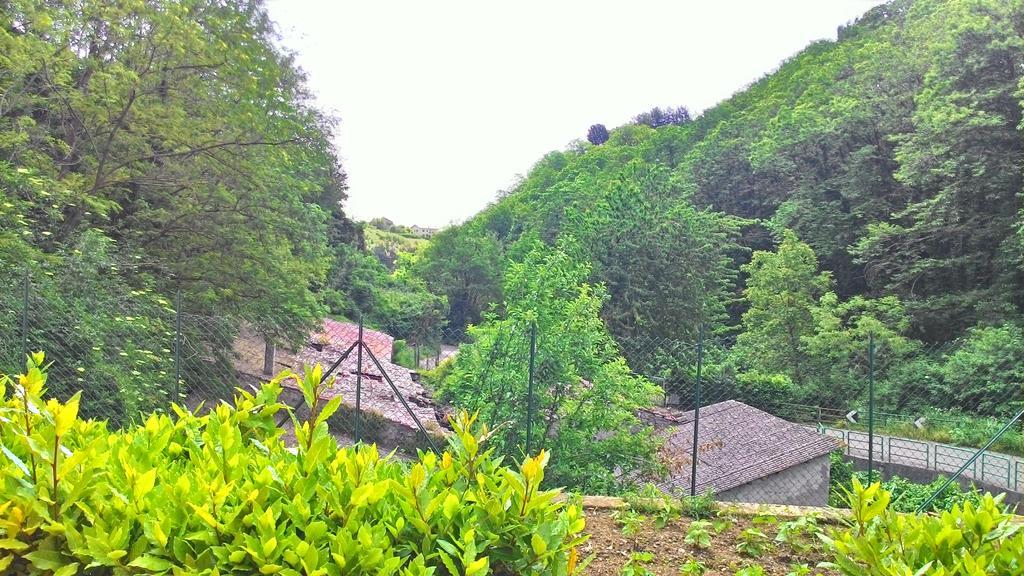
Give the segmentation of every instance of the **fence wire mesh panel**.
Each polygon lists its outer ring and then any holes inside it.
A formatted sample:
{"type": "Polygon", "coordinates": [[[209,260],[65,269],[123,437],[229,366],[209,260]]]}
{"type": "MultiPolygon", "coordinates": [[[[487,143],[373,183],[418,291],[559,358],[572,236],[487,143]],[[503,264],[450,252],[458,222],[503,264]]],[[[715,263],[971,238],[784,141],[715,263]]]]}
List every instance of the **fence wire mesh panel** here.
{"type": "MultiPolygon", "coordinates": [[[[585,434],[586,441],[572,445],[578,466],[595,475],[608,468],[623,485],[649,483],[677,495],[712,493],[725,500],[814,505],[838,504],[838,486],[848,486],[850,474],[882,478],[896,486],[917,486],[914,497],[906,496],[905,508],[940,488],[944,477],[956,476],[958,486],[1008,493],[1008,503],[1020,500],[1022,470],[1019,422],[1009,427],[986,450],[982,450],[1021,404],[1021,390],[1013,360],[989,357],[970,365],[969,344],[962,341],[902,348],[868,334],[846,347],[785,356],[794,363],[784,369],[764,370],[746,363],[745,341],[730,335],[704,335],[696,341],[636,337],[619,339],[616,350],[635,377],[655,386],[656,394],[632,410],[638,419],[628,429],[635,436],[645,435],[653,451],[611,450],[601,444],[616,432],[606,428],[588,436],[584,402],[592,395],[607,403],[617,399],[599,396],[600,370],[580,364],[567,371],[566,364],[586,363],[582,347],[571,361],[559,357],[550,342],[567,340],[563,333],[538,332],[536,351],[530,351],[530,326],[505,325],[502,331],[479,334],[469,348],[452,348],[438,371],[451,387],[441,386],[454,398],[472,396],[485,421],[503,428],[506,454],[519,455],[527,443],[527,429],[541,430],[532,437],[531,448],[567,449],[566,433],[585,434]],[[557,399],[569,389],[579,401],[579,411],[559,412],[557,399]],[[582,386],[574,391],[566,379],[579,376],[582,386]]],[[[944,506],[963,496],[954,487],[945,491],[944,506]]]]}
{"type": "Polygon", "coordinates": [[[167,407],[174,389],[174,312],[157,302],[126,300],[104,302],[102,307],[90,308],[80,303],[41,298],[31,285],[22,312],[25,318],[14,339],[23,339],[25,351],[45,351],[52,362],[48,384],[49,393],[63,400],[82,390],[81,412],[84,417],[106,419],[115,428],[136,421],[147,414],[167,407]]]}
{"type": "MultiPolygon", "coordinates": [[[[340,443],[374,442],[405,457],[439,445],[447,419],[419,381],[418,372],[398,363],[392,336],[342,321],[300,322],[286,318],[195,315],[175,307],[174,302],[140,293],[140,297],[91,305],[40,296],[41,287],[31,278],[0,293],[0,374],[16,374],[23,370],[26,351],[44,351],[50,364],[47,393],[64,400],[80,390],[82,416],[106,421],[113,428],[137,422],[152,412],[168,411],[174,401],[192,410],[207,410],[224,401],[231,401],[239,388],[251,390],[287,370],[301,377],[316,363],[325,370],[322,402],[340,395],[343,404],[328,423],[340,443]],[[357,352],[341,357],[350,348],[357,352]]],[[[302,421],[309,413],[296,378],[282,380],[282,398],[302,421]]],[[[291,419],[281,418],[285,441],[294,442],[291,419]]]]}
{"type": "MultiPolygon", "coordinates": [[[[1012,504],[1024,497],[1024,427],[1016,416],[1024,408],[1023,363],[998,333],[988,340],[972,335],[951,343],[929,344],[869,334],[825,348],[753,345],[742,336],[687,330],[697,338],[612,337],[604,330],[589,330],[572,317],[558,325],[545,318],[493,318],[469,329],[445,330],[435,321],[418,321],[373,328],[344,320],[301,321],[271,314],[254,317],[192,313],[188,302],[178,303],[140,289],[121,299],[99,300],[71,295],[74,278],[32,277],[8,270],[11,280],[0,293],[0,373],[18,374],[27,351],[44,350],[50,362],[49,393],[62,399],[82,390],[82,414],[121,427],[176,402],[197,411],[231,400],[237,389],[252,389],[286,370],[303,376],[316,363],[324,370],[318,402],[341,397],[341,407],[328,423],[339,443],[373,442],[402,456],[442,445],[452,411],[465,408],[491,427],[490,446],[511,460],[543,449],[553,452],[549,481],[589,493],[617,492],[649,483],[678,496],[712,493],[722,500],[811,505],[838,504],[836,487],[848,483],[851,474],[876,475],[896,486],[922,485],[907,502],[948,506],[973,488],[1005,493],[1012,504]]],[[[310,412],[297,379],[282,380],[282,398],[302,421],[310,412]]],[[[295,441],[290,419],[280,419],[285,441],[295,441]]]]}

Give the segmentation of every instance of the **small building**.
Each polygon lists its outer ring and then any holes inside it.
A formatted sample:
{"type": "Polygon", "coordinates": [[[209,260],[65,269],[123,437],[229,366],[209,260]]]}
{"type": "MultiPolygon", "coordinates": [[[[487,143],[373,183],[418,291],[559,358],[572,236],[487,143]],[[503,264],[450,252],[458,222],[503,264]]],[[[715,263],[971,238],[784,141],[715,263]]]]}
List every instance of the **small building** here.
{"type": "MultiPolygon", "coordinates": [[[[725,501],[791,505],[824,506],[828,504],[830,477],[829,453],[842,447],[839,441],[740,402],[731,400],[700,408],[697,447],[696,485],[697,493],[713,492],[717,499],[725,501]]],[[[694,412],[649,407],[638,412],[641,421],[655,429],[655,433],[663,439],[662,457],[668,473],[654,484],[672,494],[689,493],[693,468],[694,412]]]]}
{"type": "MultiPolygon", "coordinates": [[[[332,385],[321,393],[321,400],[325,402],[340,396],[343,402],[331,423],[332,434],[343,444],[353,443],[356,435],[364,442],[375,442],[388,450],[399,447],[413,453],[426,442],[419,425],[434,438],[443,437],[447,424],[445,414],[408,368],[392,363],[394,337],[382,332],[364,328],[362,340],[374,357],[364,351],[361,360],[357,351],[353,349],[339,365],[333,366],[359,339],[359,328],[356,324],[325,319],[321,329],[312,331],[298,349],[279,349],[274,352],[271,371],[267,372],[262,338],[250,328],[244,329],[235,344],[235,366],[243,380],[252,387],[283,370],[301,373],[315,364],[320,364],[325,372],[334,366],[332,385]]],[[[308,415],[297,382],[286,379],[283,383],[282,400],[296,410],[301,420],[308,415]]]]}
{"type": "MultiPolygon", "coordinates": [[[[391,336],[363,329],[364,342],[377,359],[377,363],[364,352],[360,363],[358,351],[352,351],[335,369],[331,375],[334,379],[332,386],[324,390],[320,399],[327,401],[339,395],[342,399],[342,408],[339,412],[345,421],[346,433],[355,433],[355,409],[358,389],[359,410],[363,413],[361,436],[364,441],[381,443],[389,447],[400,445],[416,445],[419,429],[417,419],[429,434],[442,434],[442,429],[438,417],[438,409],[431,395],[414,377],[408,368],[390,362],[390,352],[384,349],[385,344],[391,347],[391,336]]],[[[321,334],[314,334],[312,339],[317,345],[307,345],[298,351],[294,358],[303,366],[321,365],[326,372],[358,338],[358,332],[332,329],[327,320],[324,331],[330,336],[326,343],[319,339],[321,334]]],[[[286,382],[285,388],[298,388],[294,382],[286,382]]]]}
{"type": "MultiPolygon", "coordinates": [[[[338,321],[328,318],[323,320],[323,329],[311,336],[310,346],[324,346],[329,345],[334,348],[341,347],[342,351],[358,340],[359,327],[356,323],[338,321]]],[[[394,338],[386,333],[363,327],[363,341],[378,359],[383,362],[392,360],[394,345],[394,338]]]]}

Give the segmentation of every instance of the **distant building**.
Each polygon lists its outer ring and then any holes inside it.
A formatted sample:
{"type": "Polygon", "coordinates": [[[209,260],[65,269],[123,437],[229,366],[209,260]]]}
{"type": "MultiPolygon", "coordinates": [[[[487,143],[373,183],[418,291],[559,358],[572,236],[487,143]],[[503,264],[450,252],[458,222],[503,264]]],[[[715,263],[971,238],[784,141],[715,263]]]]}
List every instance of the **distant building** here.
{"type": "MultiPolygon", "coordinates": [[[[355,409],[358,383],[360,410],[363,414],[362,441],[379,443],[389,448],[397,446],[414,447],[421,446],[425,440],[419,432],[418,420],[429,434],[439,435],[443,434],[438,408],[431,395],[414,377],[410,369],[390,362],[394,339],[385,333],[364,329],[363,340],[376,358],[377,362],[364,353],[360,367],[357,351],[351,352],[332,373],[334,384],[322,393],[321,399],[327,401],[339,395],[342,399],[342,407],[335,421],[344,440],[350,441],[355,431],[355,409]]],[[[294,358],[300,365],[309,366],[319,363],[326,372],[358,339],[358,325],[325,319],[323,332],[311,334],[310,342],[296,353],[294,358]]],[[[286,382],[284,388],[299,391],[295,382],[286,382]]]]}
{"type": "MultiPolygon", "coordinates": [[[[378,362],[364,352],[361,363],[355,349],[333,371],[334,383],[320,395],[324,402],[340,395],[343,403],[331,423],[332,434],[342,443],[352,443],[357,430],[362,441],[378,443],[387,449],[402,447],[410,451],[423,446],[425,440],[419,429],[420,423],[429,435],[438,436],[444,435],[445,415],[436,405],[431,395],[415,378],[408,368],[391,363],[394,338],[386,333],[363,328],[363,340],[378,362]],[[359,411],[354,410],[359,387],[359,411]]],[[[235,366],[245,383],[254,386],[285,369],[300,374],[313,365],[320,364],[326,373],[358,339],[359,329],[357,324],[325,319],[321,330],[314,330],[298,349],[278,348],[273,355],[269,372],[264,369],[268,363],[263,338],[249,327],[244,327],[235,344],[235,366]]],[[[296,410],[300,420],[308,416],[298,384],[290,379],[283,382],[282,400],[296,410]]]]}
{"type": "MultiPolygon", "coordinates": [[[[342,352],[358,340],[359,325],[349,322],[342,322],[330,319],[324,319],[322,330],[313,334],[310,341],[310,346],[320,346],[329,343],[332,347],[340,348],[342,352]]],[[[363,328],[363,339],[367,346],[379,360],[390,362],[393,354],[394,338],[384,332],[363,328]]]]}
{"type": "MultiPolygon", "coordinates": [[[[700,408],[697,449],[697,493],[712,491],[718,500],[757,503],[816,506],[826,506],[828,502],[830,475],[829,452],[842,448],[841,442],[737,401],[731,400],[700,408]]],[[[660,408],[642,409],[639,414],[641,421],[654,427],[657,435],[664,439],[663,458],[668,467],[668,476],[655,483],[669,493],[689,493],[691,484],[694,420],[694,413],[660,408]]]]}
{"type": "Polygon", "coordinates": [[[430,238],[438,232],[439,228],[423,227],[416,225],[414,225],[409,227],[410,230],[414,235],[425,238],[430,238]]]}

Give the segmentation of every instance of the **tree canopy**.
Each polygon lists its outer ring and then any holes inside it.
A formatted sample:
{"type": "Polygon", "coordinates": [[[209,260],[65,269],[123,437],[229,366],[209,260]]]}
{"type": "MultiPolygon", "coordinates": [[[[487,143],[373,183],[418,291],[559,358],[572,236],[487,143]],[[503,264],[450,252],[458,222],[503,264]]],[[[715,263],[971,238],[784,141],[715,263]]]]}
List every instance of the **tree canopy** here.
{"type": "Polygon", "coordinates": [[[527,426],[533,426],[531,450],[543,448],[559,454],[550,471],[554,485],[570,485],[594,494],[613,489],[636,473],[652,469],[657,444],[632,410],[652,403],[658,388],[630,371],[599,315],[605,295],[601,288],[587,284],[588,267],[575,258],[571,249],[548,249],[538,242],[529,247],[520,260],[511,264],[504,280],[504,314],[486,314],[483,323],[469,329],[470,344],[463,345],[440,385],[442,395],[458,407],[480,412],[487,422],[506,422],[499,441],[502,451],[513,457],[526,445],[527,426]],[[527,406],[530,333],[534,331],[536,378],[533,403],[527,406]]]}
{"type": "MultiPolygon", "coordinates": [[[[840,300],[854,296],[899,298],[909,318],[908,335],[930,342],[952,341],[974,326],[1019,321],[1024,300],[1020,202],[1022,150],[1021,121],[1024,7],[1020,1],[892,0],[840,29],[839,40],[814,43],[741,92],[692,118],[684,108],[651,110],[615,130],[598,146],[579,145],[545,155],[515,188],[466,223],[447,232],[441,241],[458,244],[483,235],[497,240],[509,258],[520,238],[537,238],[552,246],[565,236],[577,236],[592,267],[591,281],[606,283],[610,296],[602,312],[616,334],[665,334],[665,328],[645,318],[672,314],[673,334],[687,338],[709,300],[739,295],[747,279],[743,267],[754,250],[775,250],[782,229],[790,229],[814,251],[840,300]],[[684,276],[700,289],[684,295],[684,276]],[[732,277],[716,270],[725,255],[732,277]]],[[[465,300],[499,302],[491,280],[475,282],[460,278],[465,300]]],[[[728,317],[719,316],[723,327],[736,329],[748,303],[729,298],[728,317]]],[[[448,259],[446,250],[428,250],[426,261],[448,259]]],[[[503,269],[497,263],[479,279],[499,277],[503,269]]],[[[435,278],[432,290],[451,291],[448,282],[435,278]]]]}
{"type": "Polygon", "coordinates": [[[73,244],[84,231],[96,231],[115,241],[114,251],[127,259],[139,257],[134,273],[152,277],[157,289],[168,293],[182,291],[193,310],[243,313],[256,317],[272,312],[300,319],[313,319],[323,311],[315,291],[330,266],[329,229],[340,228],[334,242],[352,242],[340,206],[346,182],[331,144],[332,120],[312,107],[303,76],[287,54],[275,47],[273,28],[261,1],[229,2],[60,3],[38,0],[3,3],[4,25],[0,33],[0,94],[0,217],[3,221],[2,260],[34,260],[56,264],[60,247],[73,244]]]}

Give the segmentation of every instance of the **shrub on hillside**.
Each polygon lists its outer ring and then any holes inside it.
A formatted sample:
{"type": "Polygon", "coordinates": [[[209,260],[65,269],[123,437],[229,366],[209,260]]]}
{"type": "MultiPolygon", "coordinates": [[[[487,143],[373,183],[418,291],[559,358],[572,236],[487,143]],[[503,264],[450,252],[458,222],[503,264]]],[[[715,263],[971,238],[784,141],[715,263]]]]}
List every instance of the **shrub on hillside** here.
{"type": "Polygon", "coordinates": [[[535,574],[570,575],[583,569],[576,561],[584,523],[579,506],[556,502],[557,492],[540,490],[548,453],[525,459],[518,469],[507,468],[484,445],[491,432],[464,413],[455,419],[449,449],[440,455],[429,452],[410,465],[379,455],[375,445],[339,448],[327,429],[327,420],[339,407],[339,399],[320,403],[320,368],[314,368],[302,379],[285,373],[254,393],[239,391],[233,406],[223,403],[203,416],[175,408],[176,418],[154,414],[141,425],[111,432],[104,423],[78,419],[79,396],[65,403],[43,399],[47,375],[42,353],[31,355],[25,374],[0,382],[0,572],[6,574],[261,574],[306,575],[377,574],[432,575],[535,574]],[[277,401],[284,378],[297,378],[310,409],[310,421],[294,422],[297,448],[286,448],[274,418],[286,407],[277,401]]]}

